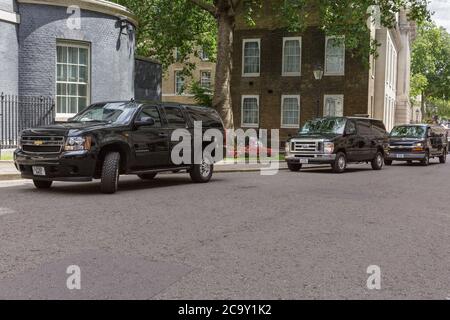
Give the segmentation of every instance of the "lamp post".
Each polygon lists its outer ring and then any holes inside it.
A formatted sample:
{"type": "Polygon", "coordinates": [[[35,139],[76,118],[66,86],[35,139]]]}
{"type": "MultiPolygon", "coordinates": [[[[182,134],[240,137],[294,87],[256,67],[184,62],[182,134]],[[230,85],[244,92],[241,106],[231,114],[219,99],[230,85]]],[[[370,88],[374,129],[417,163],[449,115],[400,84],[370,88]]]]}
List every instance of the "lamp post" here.
{"type": "MultiPolygon", "coordinates": [[[[315,80],[320,81],[322,78],[324,73],[322,68],[319,64],[314,68],[313,72],[315,80]]],[[[318,85],[318,95],[316,111],[316,117],[317,119],[320,115],[320,105],[321,91],[321,87],[319,83],[318,85]]]]}
{"type": "Polygon", "coordinates": [[[418,125],[419,121],[419,109],[416,109],[415,114],[416,112],[416,122],[418,125]]]}

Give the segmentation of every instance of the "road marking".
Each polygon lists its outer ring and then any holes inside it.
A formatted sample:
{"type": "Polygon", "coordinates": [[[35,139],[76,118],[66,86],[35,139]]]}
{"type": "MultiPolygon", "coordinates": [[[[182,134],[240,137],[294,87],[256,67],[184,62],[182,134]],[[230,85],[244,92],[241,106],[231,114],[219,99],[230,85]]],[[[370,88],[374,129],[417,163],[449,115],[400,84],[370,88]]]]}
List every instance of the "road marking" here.
{"type": "Polygon", "coordinates": [[[7,214],[11,214],[15,213],[15,211],[11,209],[7,208],[0,207],[0,216],[7,215],[7,214]]]}

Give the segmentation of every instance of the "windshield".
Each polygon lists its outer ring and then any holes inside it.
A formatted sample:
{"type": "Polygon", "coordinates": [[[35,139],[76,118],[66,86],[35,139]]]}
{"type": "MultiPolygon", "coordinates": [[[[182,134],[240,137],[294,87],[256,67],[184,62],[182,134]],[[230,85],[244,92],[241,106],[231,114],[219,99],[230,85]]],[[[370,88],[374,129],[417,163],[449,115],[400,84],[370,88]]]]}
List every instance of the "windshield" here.
{"type": "Polygon", "coordinates": [[[395,127],[391,132],[390,136],[393,137],[403,137],[420,138],[424,137],[426,132],[426,128],[425,127],[417,126],[398,126],[400,127],[395,127]]]}
{"type": "Polygon", "coordinates": [[[127,102],[118,102],[116,103],[96,104],[92,105],[71,119],[70,122],[101,122],[119,124],[128,124],[131,120],[134,113],[137,109],[134,104],[127,102]]]}
{"type": "Polygon", "coordinates": [[[343,134],[345,129],[346,123],[346,118],[326,118],[322,119],[319,119],[307,121],[299,133],[304,134],[322,134],[326,133],[337,134],[343,134]]]}

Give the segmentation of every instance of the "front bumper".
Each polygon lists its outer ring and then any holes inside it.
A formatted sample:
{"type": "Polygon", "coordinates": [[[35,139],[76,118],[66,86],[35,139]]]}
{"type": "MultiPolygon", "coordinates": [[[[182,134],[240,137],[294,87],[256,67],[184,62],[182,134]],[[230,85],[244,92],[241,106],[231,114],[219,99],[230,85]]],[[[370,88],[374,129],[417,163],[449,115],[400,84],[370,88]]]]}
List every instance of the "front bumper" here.
{"type": "Polygon", "coordinates": [[[29,179],[51,181],[72,181],[76,182],[83,181],[92,181],[95,173],[96,163],[96,156],[88,151],[82,151],[64,152],[60,154],[30,154],[18,149],[14,153],[14,162],[16,167],[21,173],[22,178],[29,179]],[[45,171],[45,176],[34,176],[32,168],[33,166],[44,167],[45,171]]]}
{"type": "Polygon", "coordinates": [[[390,153],[386,154],[385,160],[392,161],[407,161],[420,160],[424,160],[426,155],[425,153],[402,152],[396,152],[394,153],[390,153]]]}
{"type": "Polygon", "coordinates": [[[285,156],[285,158],[286,162],[290,163],[303,164],[330,164],[334,162],[336,158],[336,154],[325,154],[321,153],[317,154],[295,154],[291,153],[285,156]]]}

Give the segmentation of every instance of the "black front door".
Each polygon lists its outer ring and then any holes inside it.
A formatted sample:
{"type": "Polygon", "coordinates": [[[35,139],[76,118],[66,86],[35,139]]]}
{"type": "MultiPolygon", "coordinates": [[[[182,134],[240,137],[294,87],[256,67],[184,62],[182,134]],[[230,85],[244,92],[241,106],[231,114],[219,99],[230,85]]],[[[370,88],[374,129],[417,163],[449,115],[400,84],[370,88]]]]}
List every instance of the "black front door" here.
{"type": "Polygon", "coordinates": [[[155,167],[165,166],[169,164],[169,137],[164,129],[159,109],[155,106],[144,106],[137,117],[136,121],[151,117],[154,121],[154,125],[139,126],[132,131],[132,138],[135,155],[135,167],[138,169],[143,169],[155,167]]]}

